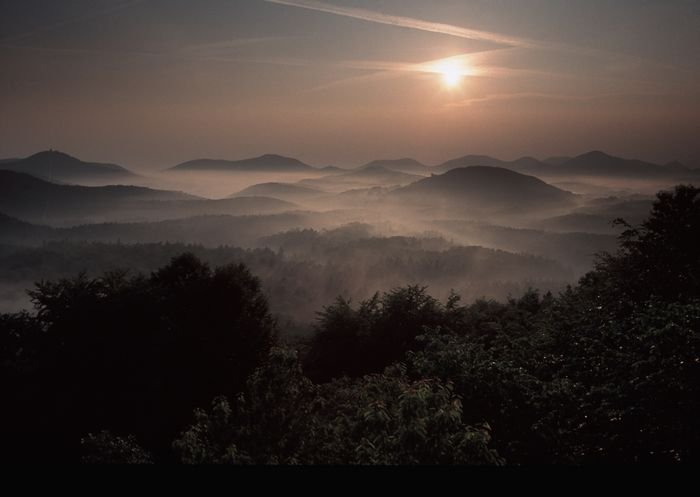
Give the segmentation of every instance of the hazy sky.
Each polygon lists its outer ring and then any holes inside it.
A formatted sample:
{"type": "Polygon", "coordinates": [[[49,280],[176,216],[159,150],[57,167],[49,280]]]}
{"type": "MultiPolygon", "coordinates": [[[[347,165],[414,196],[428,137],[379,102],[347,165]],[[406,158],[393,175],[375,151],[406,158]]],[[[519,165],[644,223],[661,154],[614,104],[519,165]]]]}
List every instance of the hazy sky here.
{"type": "Polygon", "coordinates": [[[21,0],[0,2],[0,157],[24,156],[51,147],[91,160],[114,161],[132,167],[163,167],[196,157],[240,158],[269,153],[292,155],[315,165],[355,165],[372,159],[411,156],[431,164],[472,152],[500,157],[570,155],[598,149],[625,156],[660,161],[679,159],[700,166],[700,0],[346,0],[21,0]]]}

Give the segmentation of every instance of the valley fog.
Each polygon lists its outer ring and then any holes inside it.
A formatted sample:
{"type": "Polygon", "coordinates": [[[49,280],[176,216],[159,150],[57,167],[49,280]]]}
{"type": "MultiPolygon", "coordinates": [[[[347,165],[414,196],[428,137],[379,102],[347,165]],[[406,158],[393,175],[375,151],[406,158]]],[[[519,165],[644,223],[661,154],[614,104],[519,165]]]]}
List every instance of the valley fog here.
{"type": "Polygon", "coordinates": [[[3,312],[32,309],[26,292],[36,281],[66,277],[82,271],[94,277],[108,270],[153,271],[179,252],[194,252],[213,265],[243,261],[260,277],[273,311],[296,330],[311,330],[317,311],[340,297],[358,302],[380,292],[407,285],[420,285],[442,300],[457,292],[463,300],[516,298],[530,288],[558,293],[592,268],[599,252],[614,251],[620,230],[611,223],[620,216],[634,225],[647,215],[656,191],[696,174],[694,170],[668,171],[661,166],[639,172],[624,170],[627,176],[580,175],[581,164],[594,170],[598,161],[616,160],[624,167],[629,161],[595,153],[575,159],[576,170],[527,161],[527,167],[472,155],[433,167],[411,160],[379,160],[357,168],[312,167],[290,158],[272,155],[237,161],[194,160],[159,172],[110,171],[102,177],[79,159],[52,150],[0,168],[5,193],[0,200],[1,223],[0,280],[3,312]],[[526,173],[543,169],[543,179],[526,173]]]}

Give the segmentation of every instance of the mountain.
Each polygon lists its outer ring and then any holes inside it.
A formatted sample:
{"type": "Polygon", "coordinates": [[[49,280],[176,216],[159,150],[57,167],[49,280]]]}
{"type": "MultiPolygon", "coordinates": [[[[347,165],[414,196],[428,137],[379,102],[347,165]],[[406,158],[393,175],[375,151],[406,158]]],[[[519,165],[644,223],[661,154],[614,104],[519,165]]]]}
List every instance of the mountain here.
{"type": "Polygon", "coordinates": [[[23,159],[0,161],[0,169],[14,171],[28,174],[51,181],[74,182],[99,180],[109,182],[129,180],[136,179],[137,175],[125,168],[115,164],[85,162],[59,151],[50,150],[38,153],[23,159]]]}
{"type": "Polygon", "coordinates": [[[571,160],[571,157],[565,156],[556,156],[554,157],[550,157],[542,161],[543,163],[554,166],[558,166],[562,165],[568,161],[571,160]]]}
{"type": "Polygon", "coordinates": [[[195,216],[214,215],[222,215],[249,216],[273,214],[281,213],[298,209],[299,206],[291,202],[270,197],[260,196],[245,196],[241,197],[214,200],[206,199],[199,199],[183,201],[171,201],[155,203],[152,202],[144,205],[135,205],[133,209],[136,213],[143,212],[142,218],[150,220],[160,220],[182,218],[187,218],[195,216]]]}
{"type": "Polygon", "coordinates": [[[667,176],[669,171],[662,166],[638,160],[625,159],[612,156],[600,151],[593,151],[578,156],[568,161],[561,166],[561,171],[571,175],[590,176],[619,176],[632,177],[667,176]]]}
{"type": "Polygon", "coordinates": [[[228,215],[209,215],[144,222],[131,222],[127,223],[115,222],[92,224],[82,224],[77,226],[57,228],[32,225],[35,230],[46,230],[43,234],[37,231],[31,238],[12,240],[10,242],[35,245],[45,241],[55,240],[72,241],[92,241],[112,243],[170,243],[182,242],[216,247],[222,245],[231,245],[241,247],[253,247],[259,238],[295,228],[311,228],[319,219],[324,220],[323,215],[294,212],[286,212],[277,214],[232,216],[228,215]]]}
{"type": "Polygon", "coordinates": [[[469,155],[456,159],[451,160],[433,168],[435,173],[443,173],[455,168],[479,165],[504,168],[526,174],[534,175],[540,177],[577,176],[600,177],[619,177],[649,179],[657,178],[670,179],[691,178],[700,173],[688,168],[677,162],[664,166],[643,161],[615,157],[600,151],[592,151],[573,158],[561,157],[553,157],[543,161],[530,157],[523,157],[513,161],[504,161],[487,156],[469,155]]]}
{"type": "Polygon", "coordinates": [[[127,185],[115,185],[94,187],[53,183],[29,174],[8,170],[0,170],[0,205],[12,205],[33,204],[42,201],[72,202],[78,205],[83,202],[90,203],[95,200],[148,200],[152,201],[191,200],[200,198],[185,193],[165,190],[158,190],[144,187],[127,185]]]}
{"type": "Polygon", "coordinates": [[[510,162],[507,162],[513,170],[520,172],[535,174],[534,173],[540,174],[550,172],[556,167],[545,163],[533,157],[525,156],[510,162]]]}
{"type": "Polygon", "coordinates": [[[569,160],[556,169],[557,173],[572,176],[610,177],[621,177],[635,179],[671,179],[680,180],[700,177],[700,173],[686,167],[678,162],[674,162],[664,166],[639,160],[619,158],[600,151],[593,151],[578,156],[569,160]]]}
{"type": "Polygon", "coordinates": [[[472,166],[506,167],[506,162],[488,156],[480,155],[467,155],[462,157],[450,160],[434,167],[432,171],[436,174],[441,174],[457,168],[472,166]]]}
{"type": "Polygon", "coordinates": [[[186,162],[170,168],[173,171],[219,171],[242,172],[304,172],[317,171],[316,169],[296,159],[272,154],[268,154],[258,157],[234,161],[228,160],[206,159],[198,159],[186,162]]]}
{"type": "Polygon", "coordinates": [[[613,252],[617,245],[617,234],[572,232],[556,233],[538,229],[516,228],[484,223],[480,220],[476,221],[452,219],[448,220],[431,220],[431,226],[459,243],[506,250],[510,252],[531,254],[558,261],[574,270],[578,277],[589,271],[595,261],[595,254],[605,251],[613,252]]]}
{"type": "Polygon", "coordinates": [[[369,182],[370,183],[382,183],[405,184],[422,179],[422,176],[392,170],[382,166],[374,165],[346,173],[338,177],[342,179],[349,179],[369,182]]]}
{"type": "Polygon", "coordinates": [[[688,173],[693,171],[692,169],[683,164],[678,161],[673,161],[664,165],[664,167],[668,170],[678,173],[688,173]]]}
{"type": "Polygon", "coordinates": [[[46,226],[41,226],[29,223],[4,214],[0,212],[0,243],[9,243],[13,244],[20,243],[35,243],[50,239],[54,232],[54,229],[46,226]]]}
{"type": "Polygon", "coordinates": [[[459,209],[464,208],[487,211],[502,211],[561,207],[574,204],[576,197],[572,193],[559,189],[532,176],[524,175],[508,169],[485,166],[474,166],[454,169],[440,175],[434,175],[392,192],[393,197],[428,205],[459,209]]]}
{"type": "Polygon", "coordinates": [[[466,156],[451,160],[432,168],[432,171],[437,174],[441,174],[457,168],[473,166],[488,166],[508,169],[519,172],[538,175],[549,173],[554,167],[538,160],[532,157],[522,157],[513,161],[503,161],[492,157],[481,155],[468,155],[466,156]]]}
{"type": "Polygon", "coordinates": [[[577,212],[548,218],[540,220],[536,220],[532,223],[532,227],[552,232],[603,234],[616,234],[620,232],[612,223],[612,218],[608,216],[577,212]]]}
{"type": "Polygon", "coordinates": [[[430,172],[431,168],[411,158],[401,158],[403,159],[383,160],[376,160],[364,165],[359,169],[370,169],[376,167],[380,167],[394,171],[408,173],[420,174],[424,175],[430,172]]]}
{"type": "Polygon", "coordinates": [[[297,209],[298,205],[279,199],[259,196],[214,200],[193,196],[186,193],[131,186],[114,186],[92,187],[53,184],[26,174],[0,170],[0,211],[23,220],[42,223],[77,224],[101,222],[123,222],[152,221],[206,215],[245,215],[278,213],[297,209]]]}
{"type": "Polygon", "coordinates": [[[340,174],[348,172],[348,169],[341,168],[336,166],[333,166],[329,165],[318,169],[319,172],[325,174],[340,174]]]}
{"type": "Polygon", "coordinates": [[[265,196],[279,198],[283,199],[288,198],[293,198],[295,199],[318,195],[326,193],[320,190],[289,183],[282,183],[270,182],[253,185],[229,196],[229,198],[259,196],[265,196]]]}
{"type": "Polygon", "coordinates": [[[406,185],[424,178],[424,176],[405,173],[391,170],[381,166],[375,165],[353,170],[340,174],[318,178],[301,180],[298,184],[309,187],[322,189],[338,193],[346,190],[353,189],[380,186],[397,186],[406,185]]]}

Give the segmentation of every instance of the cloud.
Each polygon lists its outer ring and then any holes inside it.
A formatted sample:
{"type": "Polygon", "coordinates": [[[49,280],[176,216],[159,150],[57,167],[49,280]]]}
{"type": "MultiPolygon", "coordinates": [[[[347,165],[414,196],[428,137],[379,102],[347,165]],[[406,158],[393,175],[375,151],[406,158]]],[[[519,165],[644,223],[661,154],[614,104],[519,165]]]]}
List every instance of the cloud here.
{"type": "Polygon", "coordinates": [[[256,37],[229,39],[220,41],[186,46],[178,50],[184,53],[198,53],[207,52],[218,53],[225,52],[229,50],[236,50],[253,45],[290,40],[290,37],[270,36],[264,37],[256,37]]]}
{"type": "Polygon", "coordinates": [[[615,92],[596,94],[563,94],[549,93],[527,92],[514,93],[492,94],[470,98],[456,102],[446,104],[446,107],[462,107],[485,103],[503,101],[528,100],[539,101],[537,100],[558,101],[565,103],[586,102],[605,100],[618,101],[623,99],[640,98],[662,98],[677,97],[680,95],[655,91],[643,92],[645,91],[638,91],[636,92],[615,92]]]}
{"type": "Polygon", "coordinates": [[[370,74],[342,79],[312,88],[311,91],[324,90],[338,86],[357,83],[363,83],[388,79],[400,76],[407,73],[415,73],[430,74],[441,73],[445,63],[454,62],[460,62],[464,65],[465,75],[472,77],[536,76],[552,77],[557,75],[551,72],[526,69],[512,69],[500,67],[496,67],[475,63],[476,59],[481,61],[481,57],[474,58],[487,51],[464,53],[449,57],[414,63],[408,62],[383,61],[377,60],[347,60],[326,64],[347,69],[374,71],[370,74]]]}
{"type": "Polygon", "coordinates": [[[315,0],[263,0],[267,2],[322,12],[376,23],[436,33],[473,40],[493,42],[500,45],[529,48],[543,48],[540,42],[505,35],[487,31],[465,28],[449,24],[432,22],[413,18],[386,14],[359,8],[343,7],[315,0]]]}

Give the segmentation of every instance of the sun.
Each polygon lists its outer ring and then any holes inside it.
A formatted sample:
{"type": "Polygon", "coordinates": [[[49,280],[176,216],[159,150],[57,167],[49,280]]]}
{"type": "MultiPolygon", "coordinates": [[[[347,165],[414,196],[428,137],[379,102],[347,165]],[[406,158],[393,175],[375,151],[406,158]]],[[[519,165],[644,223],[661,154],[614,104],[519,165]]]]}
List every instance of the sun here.
{"type": "Polygon", "coordinates": [[[441,71],[443,82],[448,88],[454,88],[458,86],[462,79],[462,75],[459,69],[459,67],[450,65],[445,67],[441,69],[441,71]]]}
{"type": "Polygon", "coordinates": [[[443,84],[448,88],[452,89],[459,86],[465,76],[469,74],[467,67],[460,61],[443,61],[435,67],[436,72],[442,76],[443,84]]]}

